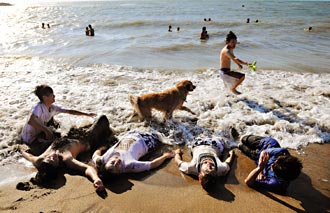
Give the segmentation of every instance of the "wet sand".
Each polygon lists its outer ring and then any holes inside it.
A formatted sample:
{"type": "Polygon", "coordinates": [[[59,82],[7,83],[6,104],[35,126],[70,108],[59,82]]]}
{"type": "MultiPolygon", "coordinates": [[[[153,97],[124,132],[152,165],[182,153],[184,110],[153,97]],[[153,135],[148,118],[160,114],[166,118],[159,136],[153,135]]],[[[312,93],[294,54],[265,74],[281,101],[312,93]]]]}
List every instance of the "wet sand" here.
{"type": "MultiPolygon", "coordinates": [[[[0,212],[7,212],[156,212],[269,212],[330,212],[330,144],[312,144],[303,149],[304,154],[298,155],[294,149],[290,152],[302,160],[304,168],[299,178],[292,182],[286,195],[280,195],[263,191],[257,191],[244,185],[244,179],[254,167],[254,163],[236,149],[236,158],[232,165],[232,169],[227,177],[219,180],[216,193],[211,195],[205,192],[194,178],[181,174],[177,169],[172,159],[159,169],[146,173],[135,175],[123,175],[117,178],[112,178],[110,182],[106,184],[108,197],[102,198],[96,194],[91,183],[83,176],[66,174],[57,180],[51,187],[43,188],[33,185],[29,192],[15,189],[17,183],[11,183],[0,187],[0,212]]],[[[183,160],[190,160],[187,151],[183,160]]]]}

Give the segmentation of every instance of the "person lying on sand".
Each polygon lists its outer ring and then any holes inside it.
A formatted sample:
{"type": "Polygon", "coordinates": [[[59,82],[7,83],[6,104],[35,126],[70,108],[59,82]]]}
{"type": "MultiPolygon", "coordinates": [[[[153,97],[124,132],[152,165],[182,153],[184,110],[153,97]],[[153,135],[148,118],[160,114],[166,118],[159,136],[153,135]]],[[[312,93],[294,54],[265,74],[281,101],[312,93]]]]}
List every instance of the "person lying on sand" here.
{"type": "Polygon", "coordinates": [[[264,188],[271,191],[281,193],[285,192],[290,182],[298,177],[301,172],[302,164],[298,158],[291,156],[287,149],[281,148],[277,140],[273,138],[269,137],[264,137],[252,135],[248,135],[242,137],[238,147],[244,153],[252,159],[257,161],[256,162],[257,167],[249,173],[245,180],[246,184],[251,187],[259,187],[264,188]]]}
{"type": "Polygon", "coordinates": [[[223,163],[220,159],[224,149],[224,142],[222,139],[202,138],[197,138],[192,146],[192,159],[190,162],[186,162],[182,161],[182,153],[181,149],[175,150],[175,161],[178,166],[179,170],[185,173],[198,176],[199,181],[202,185],[203,189],[209,192],[215,188],[216,181],[218,176],[224,176],[228,173],[235,154],[233,150],[229,151],[229,156],[223,163]]]}
{"type": "Polygon", "coordinates": [[[148,153],[155,151],[157,147],[161,141],[158,135],[154,133],[150,134],[137,131],[129,132],[121,138],[119,142],[110,148],[102,155],[102,148],[95,151],[92,158],[95,165],[99,172],[106,174],[132,173],[136,173],[150,170],[158,167],[167,159],[174,157],[174,154],[170,152],[167,152],[155,159],[150,161],[143,161],[139,160],[140,158],[148,153]]]}
{"type": "Polygon", "coordinates": [[[109,126],[108,120],[105,116],[101,116],[86,133],[85,140],[79,139],[60,138],[55,140],[43,153],[38,156],[36,156],[24,150],[23,146],[19,146],[19,150],[23,157],[30,161],[38,170],[36,178],[41,182],[56,178],[60,168],[64,167],[70,170],[81,172],[83,172],[88,178],[92,180],[94,186],[97,191],[104,191],[104,188],[102,180],[99,177],[96,169],[88,164],[81,162],[76,159],[79,154],[90,150],[91,147],[95,147],[95,144],[90,143],[96,141],[96,143],[102,139],[113,137],[113,133],[109,126]]]}

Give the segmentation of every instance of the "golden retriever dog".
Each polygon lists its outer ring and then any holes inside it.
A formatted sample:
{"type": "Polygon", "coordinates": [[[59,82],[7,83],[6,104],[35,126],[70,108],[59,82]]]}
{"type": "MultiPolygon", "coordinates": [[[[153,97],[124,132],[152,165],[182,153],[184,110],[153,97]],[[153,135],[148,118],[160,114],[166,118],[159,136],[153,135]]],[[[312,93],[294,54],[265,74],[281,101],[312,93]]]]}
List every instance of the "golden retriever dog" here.
{"type": "Polygon", "coordinates": [[[161,92],[155,93],[146,94],[139,96],[134,96],[130,94],[128,98],[134,110],[132,115],[131,115],[130,119],[137,115],[141,121],[145,119],[149,121],[152,117],[152,108],[163,112],[163,120],[172,118],[173,110],[183,110],[191,113],[195,115],[196,114],[182,104],[186,101],[188,93],[194,90],[196,87],[192,82],[187,80],[183,80],[176,84],[176,86],[161,92]]]}

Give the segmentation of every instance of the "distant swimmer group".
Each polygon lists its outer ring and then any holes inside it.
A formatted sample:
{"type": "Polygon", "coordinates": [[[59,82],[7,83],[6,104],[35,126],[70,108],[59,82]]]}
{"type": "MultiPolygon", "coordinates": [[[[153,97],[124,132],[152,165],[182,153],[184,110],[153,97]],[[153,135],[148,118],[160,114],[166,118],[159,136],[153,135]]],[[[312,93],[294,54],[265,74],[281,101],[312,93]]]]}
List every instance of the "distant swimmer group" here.
{"type": "MultiPolygon", "coordinates": [[[[168,27],[168,32],[172,32],[172,26],[170,24],[168,27]]],[[[177,27],[176,30],[178,33],[180,31],[180,27],[177,27]]]]}
{"type": "Polygon", "coordinates": [[[90,25],[88,25],[85,29],[85,35],[88,36],[94,36],[94,28],[90,25]]]}
{"type": "Polygon", "coordinates": [[[46,29],[46,25],[48,29],[49,27],[50,29],[50,24],[47,24],[47,25],[44,23],[42,23],[41,26],[42,29],[46,29]]]}

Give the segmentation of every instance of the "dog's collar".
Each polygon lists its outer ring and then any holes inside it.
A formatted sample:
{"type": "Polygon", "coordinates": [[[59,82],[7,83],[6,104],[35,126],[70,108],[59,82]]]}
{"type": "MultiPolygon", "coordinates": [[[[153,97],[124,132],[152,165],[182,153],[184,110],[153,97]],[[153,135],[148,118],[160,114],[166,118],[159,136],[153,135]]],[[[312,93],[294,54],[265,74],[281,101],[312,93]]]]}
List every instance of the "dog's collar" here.
{"type": "Polygon", "coordinates": [[[181,99],[185,102],[186,102],[186,96],[188,95],[183,95],[177,87],[175,87],[179,94],[181,99]]]}

